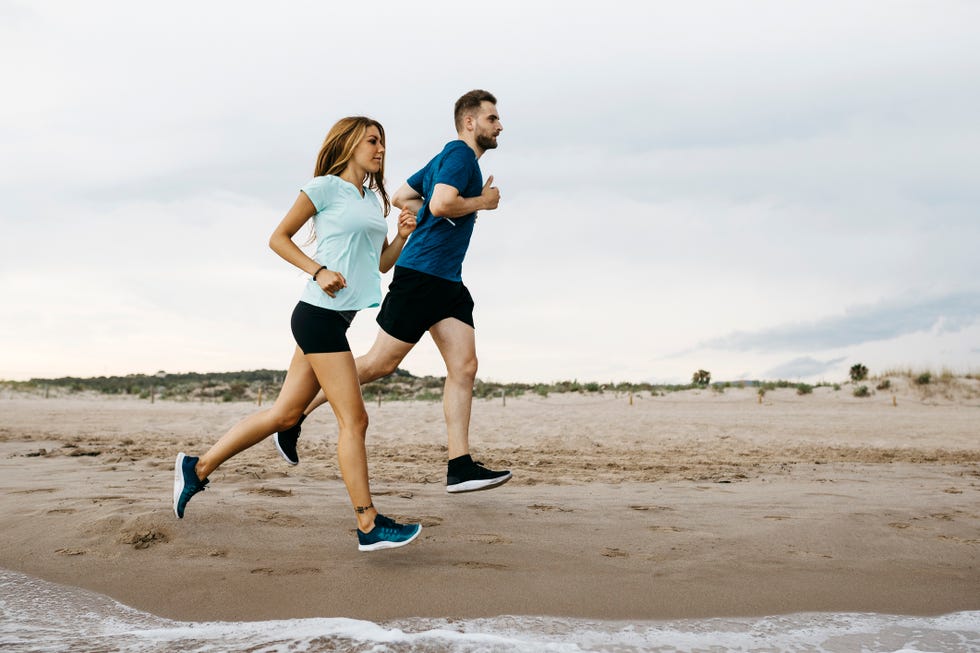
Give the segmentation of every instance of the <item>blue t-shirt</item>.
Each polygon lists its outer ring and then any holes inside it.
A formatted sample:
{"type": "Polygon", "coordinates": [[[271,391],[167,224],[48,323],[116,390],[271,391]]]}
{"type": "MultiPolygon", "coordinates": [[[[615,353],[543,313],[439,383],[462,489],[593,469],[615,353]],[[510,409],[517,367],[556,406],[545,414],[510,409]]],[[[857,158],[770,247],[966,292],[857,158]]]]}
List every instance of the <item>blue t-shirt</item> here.
{"type": "Polygon", "coordinates": [[[318,263],[343,275],[348,285],[332,298],[324,292],[316,281],[308,280],[300,299],[304,302],[336,311],[349,311],[378,306],[381,300],[380,277],[380,254],[387,231],[387,226],[379,200],[374,192],[365,187],[363,198],[354,185],[334,175],[328,175],[314,178],[301,189],[310,199],[317,211],[313,218],[316,235],[316,251],[313,257],[318,263]]]}
{"type": "Polygon", "coordinates": [[[445,184],[456,188],[461,196],[467,198],[480,196],[483,186],[483,178],[475,152],[462,139],[450,143],[424,167],[407,180],[408,185],[423,198],[423,205],[416,217],[417,226],[402,251],[397,261],[398,266],[412,269],[452,281],[461,281],[462,263],[469,245],[476,217],[473,213],[450,220],[432,215],[429,205],[436,184],[445,184]]]}

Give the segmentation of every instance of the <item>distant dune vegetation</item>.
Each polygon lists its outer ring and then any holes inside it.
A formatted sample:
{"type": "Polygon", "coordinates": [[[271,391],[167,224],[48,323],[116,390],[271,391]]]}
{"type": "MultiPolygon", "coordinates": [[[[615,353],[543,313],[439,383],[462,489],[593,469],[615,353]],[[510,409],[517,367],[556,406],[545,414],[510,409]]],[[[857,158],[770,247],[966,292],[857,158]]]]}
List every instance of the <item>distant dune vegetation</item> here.
{"type": "MultiPolygon", "coordinates": [[[[655,384],[651,383],[560,381],[549,383],[503,383],[477,379],[473,389],[475,398],[516,397],[530,393],[541,397],[565,393],[626,393],[632,395],[660,396],[674,392],[701,389],[722,393],[731,388],[756,388],[760,397],[775,389],[792,388],[799,395],[811,394],[815,388],[827,387],[834,392],[845,392],[856,397],[868,397],[878,393],[911,390],[923,397],[971,398],[980,396],[980,374],[957,375],[948,370],[889,370],[871,377],[867,368],[859,363],[852,366],[847,380],[811,384],[785,380],[759,380],[711,381],[711,373],[703,368],[694,372],[689,384],[655,384]]],[[[77,393],[128,396],[151,400],[230,402],[234,401],[269,402],[276,398],[286,371],[261,369],[248,371],[201,373],[170,373],[161,371],[153,375],[135,374],[121,376],[37,378],[26,381],[0,381],[0,388],[18,393],[49,396],[63,396],[77,393]]],[[[365,400],[441,400],[445,379],[441,376],[416,376],[399,367],[392,375],[365,385],[363,391],[365,400]]]]}

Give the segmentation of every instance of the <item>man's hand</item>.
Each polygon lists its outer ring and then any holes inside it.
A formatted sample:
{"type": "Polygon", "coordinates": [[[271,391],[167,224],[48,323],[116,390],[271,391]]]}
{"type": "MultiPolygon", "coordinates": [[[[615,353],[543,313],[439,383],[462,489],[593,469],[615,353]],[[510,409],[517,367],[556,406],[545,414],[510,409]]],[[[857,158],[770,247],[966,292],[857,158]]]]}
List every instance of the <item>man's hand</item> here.
{"type": "Polygon", "coordinates": [[[484,203],[484,210],[492,210],[497,208],[500,200],[500,193],[498,187],[492,186],[493,178],[491,174],[482,188],[481,197],[484,203]]]}

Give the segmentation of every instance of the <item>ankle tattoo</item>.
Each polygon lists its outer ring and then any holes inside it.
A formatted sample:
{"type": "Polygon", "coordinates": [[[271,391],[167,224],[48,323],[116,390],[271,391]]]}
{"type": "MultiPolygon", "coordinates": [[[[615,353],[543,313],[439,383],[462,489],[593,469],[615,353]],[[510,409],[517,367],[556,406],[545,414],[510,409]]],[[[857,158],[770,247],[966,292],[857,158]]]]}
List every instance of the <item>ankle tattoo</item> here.
{"type": "Polygon", "coordinates": [[[374,507],[373,502],[371,503],[370,503],[366,506],[356,506],[355,508],[355,512],[359,514],[363,514],[364,513],[369,509],[374,507]]]}

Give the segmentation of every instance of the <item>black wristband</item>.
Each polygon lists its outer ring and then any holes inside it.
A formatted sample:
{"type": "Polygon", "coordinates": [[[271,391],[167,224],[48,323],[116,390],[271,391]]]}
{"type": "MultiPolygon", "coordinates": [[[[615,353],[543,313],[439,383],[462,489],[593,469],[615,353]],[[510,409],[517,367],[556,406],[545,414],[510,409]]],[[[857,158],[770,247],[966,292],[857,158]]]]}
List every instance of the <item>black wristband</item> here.
{"type": "Polygon", "coordinates": [[[313,273],[312,278],[316,282],[316,278],[320,271],[327,270],[327,266],[324,265],[319,268],[313,273]]]}

